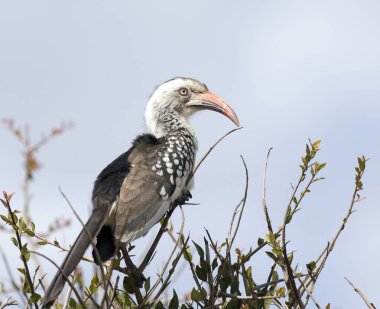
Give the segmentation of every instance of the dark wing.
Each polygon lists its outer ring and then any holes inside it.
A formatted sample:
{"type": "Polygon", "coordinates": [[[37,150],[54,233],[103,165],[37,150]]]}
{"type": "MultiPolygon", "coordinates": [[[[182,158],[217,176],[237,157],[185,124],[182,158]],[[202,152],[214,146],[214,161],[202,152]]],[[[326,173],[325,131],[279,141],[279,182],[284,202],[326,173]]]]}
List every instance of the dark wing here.
{"type": "Polygon", "coordinates": [[[133,151],[134,147],[131,148],[131,149],[121,155],[104,168],[98,176],[95,182],[92,194],[92,201],[94,209],[100,208],[104,209],[105,207],[109,212],[109,209],[112,205],[117,199],[120,191],[120,187],[130,171],[131,165],[128,159],[129,155],[133,151]]]}
{"type": "Polygon", "coordinates": [[[162,216],[167,210],[170,205],[171,197],[176,188],[176,183],[170,180],[170,175],[165,168],[157,168],[157,161],[159,157],[160,148],[160,144],[142,149],[137,148],[130,154],[130,160],[132,167],[128,175],[121,186],[116,214],[115,227],[114,233],[115,239],[127,242],[137,237],[144,235],[153,225],[157,223],[162,216]]]}

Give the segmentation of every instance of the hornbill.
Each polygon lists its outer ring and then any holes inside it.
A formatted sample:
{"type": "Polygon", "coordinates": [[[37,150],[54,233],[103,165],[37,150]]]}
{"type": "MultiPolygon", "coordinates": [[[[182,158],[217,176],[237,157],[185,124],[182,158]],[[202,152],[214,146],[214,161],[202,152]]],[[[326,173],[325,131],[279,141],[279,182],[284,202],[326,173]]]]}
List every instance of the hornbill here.
{"type": "Polygon", "coordinates": [[[193,129],[188,122],[189,116],[198,111],[206,109],[218,112],[226,116],[238,126],[239,122],[234,110],[223,100],[208,90],[206,85],[194,79],[188,78],[174,78],[158,86],[149,99],[145,113],[146,126],[150,132],[137,137],[128,151],[122,154],[101,171],[95,182],[92,194],[93,212],[71,248],[45,294],[43,306],[47,308],[53,305],[63,288],[67,278],[78,264],[91,243],[97,243],[92,253],[98,265],[115,255],[119,244],[128,244],[133,240],[145,235],[160,219],[168,210],[171,204],[176,201],[185,202],[190,196],[192,181],[188,182],[188,178],[193,169],[195,156],[197,149],[197,139],[193,129]]]}

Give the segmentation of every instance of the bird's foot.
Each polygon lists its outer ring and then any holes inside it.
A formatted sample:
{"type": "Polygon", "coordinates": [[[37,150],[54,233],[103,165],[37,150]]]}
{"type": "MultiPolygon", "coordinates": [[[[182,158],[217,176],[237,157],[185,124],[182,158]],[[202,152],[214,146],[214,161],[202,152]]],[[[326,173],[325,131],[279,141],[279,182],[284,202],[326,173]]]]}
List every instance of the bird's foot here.
{"type": "Polygon", "coordinates": [[[192,194],[188,190],[184,190],[181,195],[176,201],[177,204],[179,205],[183,205],[192,198],[192,194]]]}

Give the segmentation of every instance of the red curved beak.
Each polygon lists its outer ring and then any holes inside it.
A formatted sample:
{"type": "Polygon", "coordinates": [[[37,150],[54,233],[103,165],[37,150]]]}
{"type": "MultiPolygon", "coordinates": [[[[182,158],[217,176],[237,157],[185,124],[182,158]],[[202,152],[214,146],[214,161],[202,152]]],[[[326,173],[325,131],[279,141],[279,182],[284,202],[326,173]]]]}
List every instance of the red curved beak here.
{"type": "Polygon", "coordinates": [[[222,114],[229,118],[233,122],[238,126],[240,125],[238,118],[233,110],[224,100],[213,93],[208,91],[208,92],[203,93],[195,95],[188,103],[187,106],[198,106],[205,109],[213,110],[222,114]]]}

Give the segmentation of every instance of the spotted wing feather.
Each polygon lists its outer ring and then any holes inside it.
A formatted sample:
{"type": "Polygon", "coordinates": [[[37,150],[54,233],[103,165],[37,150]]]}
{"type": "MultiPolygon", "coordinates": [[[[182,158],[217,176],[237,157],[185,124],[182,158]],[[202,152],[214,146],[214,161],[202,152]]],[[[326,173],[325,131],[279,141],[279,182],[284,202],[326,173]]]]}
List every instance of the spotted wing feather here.
{"type": "Polygon", "coordinates": [[[114,235],[116,240],[120,240],[123,242],[128,242],[138,237],[145,235],[150,228],[159,221],[170,205],[171,198],[176,188],[176,184],[170,182],[170,175],[162,169],[162,173],[157,173],[157,169],[152,169],[156,164],[157,153],[160,149],[156,147],[151,147],[142,151],[137,151],[131,154],[130,159],[133,167],[121,186],[120,191],[116,214],[114,235]]]}

